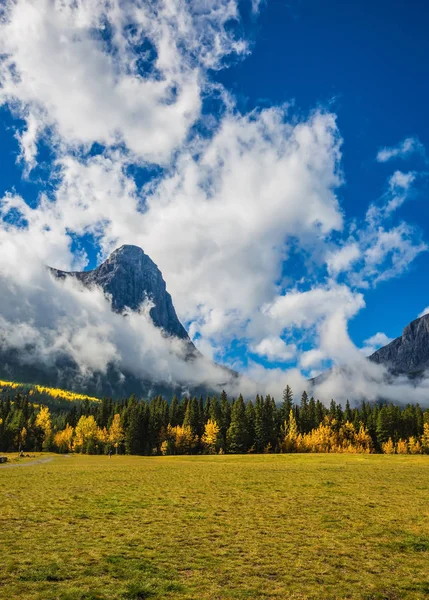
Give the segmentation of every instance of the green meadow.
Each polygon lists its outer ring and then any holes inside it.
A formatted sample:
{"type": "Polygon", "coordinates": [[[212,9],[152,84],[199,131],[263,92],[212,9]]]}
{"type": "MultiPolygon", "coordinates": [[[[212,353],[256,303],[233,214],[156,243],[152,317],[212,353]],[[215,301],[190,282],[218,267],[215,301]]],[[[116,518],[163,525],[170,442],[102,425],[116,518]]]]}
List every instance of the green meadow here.
{"type": "Polygon", "coordinates": [[[72,456],[46,455],[23,459],[13,467],[0,467],[0,599],[34,600],[130,600],[171,598],[200,600],[233,599],[296,599],[347,598],[395,600],[405,598],[420,599],[429,597],[429,457],[400,455],[289,455],[137,457],[131,456],[72,456]]]}

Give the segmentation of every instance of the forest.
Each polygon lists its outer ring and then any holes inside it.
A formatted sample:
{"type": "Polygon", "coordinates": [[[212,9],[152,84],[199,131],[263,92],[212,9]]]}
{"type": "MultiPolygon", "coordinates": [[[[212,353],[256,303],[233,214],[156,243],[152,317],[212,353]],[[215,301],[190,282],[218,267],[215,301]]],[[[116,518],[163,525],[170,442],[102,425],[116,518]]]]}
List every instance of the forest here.
{"type": "Polygon", "coordinates": [[[0,451],[51,451],[63,453],[74,452],[93,454],[119,453],[149,455],[240,453],[323,452],[429,454],[429,410],[423,411],[419,405],[397,406],[393,404],[362,402],[360,406],[351,408],[348,400],[344,408],[332,399],[329,408],[303,391],[299,402],[295,402],[291,388],[287,386],[283,394],[282,402],[278,405],[270,395],[245,402],[242,395],[230,400],[224,391],[219,397],[195,398],[173,398],[171,402],[159,396],[147,401],[131,397],[118,402],[108,398],[95,402],[88,400],[70,402],[67,410],[50,410],[49,406],[34,403],[30,394],[17,393],[14,397],[7,396],[0,399],[0,451]]]}

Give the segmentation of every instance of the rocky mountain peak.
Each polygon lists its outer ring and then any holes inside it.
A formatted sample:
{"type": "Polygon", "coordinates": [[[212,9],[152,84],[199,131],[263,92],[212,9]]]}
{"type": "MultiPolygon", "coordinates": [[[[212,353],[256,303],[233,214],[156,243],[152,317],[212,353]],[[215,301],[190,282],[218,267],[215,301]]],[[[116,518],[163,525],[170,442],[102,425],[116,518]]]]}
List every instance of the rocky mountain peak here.
{"type": "Polygon", "coordinates": [[[167,335],[189,340],[188,334],[180,322],[175,311],[170,294],[166,291],[166,284],[158,267],[140,247],[132,245],[123,245],[112,253],[100,266],[93,270],[81,272],[66,272],[55,269],[51,269],[55,276],[62,278],[69,276],[73,276],[87,286],[99,286],[111,297],[112,309],[120,313],[127,309],[136,311],[147,298],[152,301],[154,305],[149,312],[155,326],[162,328],[167,335]]]}
{"type": "Polygon", "coordinates": [[[378,350],[368,358],[372,361],[387,366],[392,372],[401,374],[403,373],[412,376],[419,375],[429,368],[429,315],[424,315],[408,324],[404,329],[402,335],[378,350]]]}

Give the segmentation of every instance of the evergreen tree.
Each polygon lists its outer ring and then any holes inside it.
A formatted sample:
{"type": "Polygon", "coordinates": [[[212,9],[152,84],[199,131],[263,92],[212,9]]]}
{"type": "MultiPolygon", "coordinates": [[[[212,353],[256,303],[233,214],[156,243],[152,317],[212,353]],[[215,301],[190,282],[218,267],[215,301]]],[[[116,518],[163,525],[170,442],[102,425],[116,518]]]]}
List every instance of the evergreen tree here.
{"type": "Polygon", "coordinates": [[[220,418],[218,422],[220,429],[220,434],[222,442],[222,449],[225,450],[226,448],[226,438],[227,432],[229,428],[231,419],[231,408],[229,404],[227,395],[225,391],[222,391],[220,399],[220,418]]]}
{"type": "Polygon", "coordinates": [[[302,394],[299,412],[300,418],[300,431],[303,433],[307,433],[311,430],[310,419],[309,408],[308,395],[305,389],[302,394]]]}
{"type": "Polygon", "coordinates": [[[246,405],[245,414],[247,434],[247,441],[246,446],[247,444],[248,449],[254,449],[255,429],[255,412],[253,403],[249,400],[246,405]]]}
{"type": "Polygon", "coordinates": [[[289,385],[287,385],[283,392],[283,400],[280,412],[281,414],[281,418],[283,423],[289,423],[289,418],[290,412],[293,406],[293,394],[292,390],[289,385]]]}
{"type": "Polygon", "coordinates": [[[246,426],[245,407],[242,395],[240,395],[233,405],[231,412],[231,422],[227,432],[227,448],[230,453],[242,453],[248,451],[248,434],[246,426]]]}
{"type": "Polygon", "coordinates": [[[179,419],[179,405],[178,400],[176,394],[174,394],[169,409],[169,424],[173,427],[175,427],[181,423],[179,419]]]}

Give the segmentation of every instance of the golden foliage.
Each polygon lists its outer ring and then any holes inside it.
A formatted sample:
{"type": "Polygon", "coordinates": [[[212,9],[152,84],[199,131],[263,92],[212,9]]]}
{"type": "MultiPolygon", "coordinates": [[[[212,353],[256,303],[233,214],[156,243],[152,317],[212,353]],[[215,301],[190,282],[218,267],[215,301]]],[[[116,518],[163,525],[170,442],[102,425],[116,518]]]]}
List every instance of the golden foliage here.
{"type": "Polygon", "coordinates": [[[382,444],[382,452],[385,454],[394,454],[395,452],[395,445],[392,440],[390,437],[387,441],[382,444]]]}
{"type": "Polygon", "coordinates": [[[35,425],[43,430],[45,440],[51,433],[51,420],[49,408],[46,406],[40,406],[39,413],[38,413],[35,421],[35,425]]]}
{"type": "Polygon", "coordinates": [[[75,428],[75,435],[73,447],[76,451],[81,451],[88,447],[89,444],[95,444],[99,441],[103,441],[103,432],[97,425],[94,416],[90,415],[89,417],[81,416],[75,428]]]}
{"type": "Polygon", "coordinates": [[[215,452],[218,436],[220,429],[216,422],[210,419],[206,422],[204,433],[202,437],[202,442],[205,447],[211,452],[215,452]]]}
{"type": "Polygon", "coordinates": [[[115,414],[111,425],[108,432],[108,441],[113,444],[115,448],[118,448],[119,444],[123,442],[125,436],[123,427],[121,425],[120,416],[119,414],[115,414]]]}
{"type": "Polygon", "coordinates": [[[401,439],[397,442],[396,447],[396,453],[399,454],[407,454],[408,452],[408,444],[406,440],[401,439]]]}
{"type": "Polygon", "coordinates": [[[372,450],[372,439],[362,424],[357,433],[353,424],[348,422],[341,425],[334,419],[327,416],[319,427],[306,434],[298,434],[296,421],[291,410],[289,421],[289,425],[286,429],[286,434],[282,444],[282,452],[322,452],[329,453],[333,452],[342,453],[370,453],[372,450]]]}
{"type": "Polygon", "coordinates": [[[54,436],[54,443],[60,452],[64,452],[66,453],[72,451],[72,441],[74,433],[74,428],[68,424],[67,424],[64,430],[58,431],[54,436]]]}
{"type": "Polygon", "coordinates": [[[422,451],[422,446],[418,438],[417,438],[413,436],[408,439],[408,445],[409,453],[412,454],[420,454],[422,451]]]}
{"type": "Polygon", "coordinates": [[[427,453],[429,453],[429,423],[424,423],[423,430],[423,434],[421,437],[421,448],[422,452],[427,453]]]}
{"type": "Polygon", "coordinates": [[[97,398],[57,388],[53,388],[39,385],[32,385],[14,382],[0,380],[0,392],[4,391],[3,388],[13,389],[24,388],[25,390],[30,387],[28,393],[33,396],[35,391],[42,394],[72,402],[73,401],[83,401],[87,400],[93,402],[101,402],[97,398]]]}
{"type": "MultiPolygon", "coordinates": [[[[192,451],[196,446],[198,442],[198,437],[193,435],[191,427],[187,426],[181,426],[179,425],[175,427],[168,425],[165,436],[167,444],[164,448],[166,454],[184,454],[192,451]]],[[[161,450],[162,452],[162,445],[161,450]]]]}

